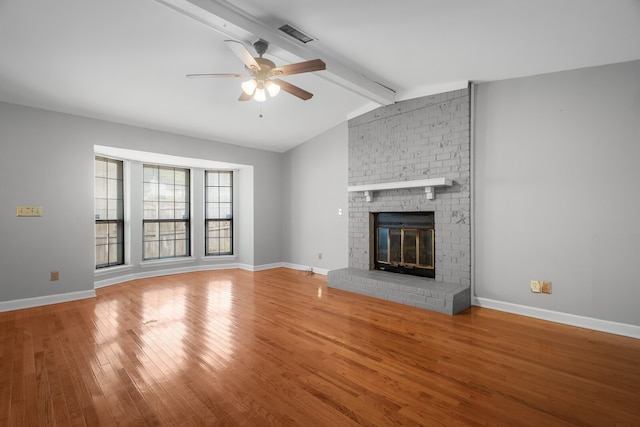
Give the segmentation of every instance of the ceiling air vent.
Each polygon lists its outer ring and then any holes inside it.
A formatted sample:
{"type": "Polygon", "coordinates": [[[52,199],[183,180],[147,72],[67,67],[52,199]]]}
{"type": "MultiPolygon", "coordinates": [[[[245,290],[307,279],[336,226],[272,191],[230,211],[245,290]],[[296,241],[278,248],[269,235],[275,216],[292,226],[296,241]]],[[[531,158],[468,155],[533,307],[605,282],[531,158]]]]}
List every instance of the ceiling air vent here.
{"type": "Polygon", "coordinates": [[[315,38],[306,34],[294,27],[287,23],[278,28],[278,29],[293,38],[305,44],[311,41],[315,40],[315,38]]]}

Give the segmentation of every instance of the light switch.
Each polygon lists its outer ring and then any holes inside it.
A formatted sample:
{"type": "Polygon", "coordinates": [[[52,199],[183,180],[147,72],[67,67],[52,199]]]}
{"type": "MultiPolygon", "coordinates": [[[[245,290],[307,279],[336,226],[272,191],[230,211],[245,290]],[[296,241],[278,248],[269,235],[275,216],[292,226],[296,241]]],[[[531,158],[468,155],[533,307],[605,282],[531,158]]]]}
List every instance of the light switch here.
{"type": "Polygon", "coordinates": [[[41,217],[42,215],[42,207],[40,206],[17,206],[16,211],[16,216],[21,217],[41,217]]]}

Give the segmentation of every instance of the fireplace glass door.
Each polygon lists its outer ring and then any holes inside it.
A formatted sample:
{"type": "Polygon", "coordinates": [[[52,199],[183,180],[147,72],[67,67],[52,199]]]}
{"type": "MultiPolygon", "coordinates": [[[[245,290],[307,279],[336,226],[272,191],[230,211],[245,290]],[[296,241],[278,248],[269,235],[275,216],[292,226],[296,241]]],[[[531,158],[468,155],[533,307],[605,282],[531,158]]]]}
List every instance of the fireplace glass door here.
{"type": "Polygon", "coordinates": [[[434,216],[432,212],[421,212],[403,213],[392,212],[373,214],[375,242],[372,242],[374,255],[372,268],[389,271],[435,278],[435,257],[434,216]]]}
{"type": "Polygon", "coordinates": [[[377,231],[377,262],[394,266],[402,266],[410,268],[414,267],[432,269],[434,268],[434,253],[433,249],[434,243],[434,233],[433,229],[412,229],[384,228],[380,227],[377,231]]]}

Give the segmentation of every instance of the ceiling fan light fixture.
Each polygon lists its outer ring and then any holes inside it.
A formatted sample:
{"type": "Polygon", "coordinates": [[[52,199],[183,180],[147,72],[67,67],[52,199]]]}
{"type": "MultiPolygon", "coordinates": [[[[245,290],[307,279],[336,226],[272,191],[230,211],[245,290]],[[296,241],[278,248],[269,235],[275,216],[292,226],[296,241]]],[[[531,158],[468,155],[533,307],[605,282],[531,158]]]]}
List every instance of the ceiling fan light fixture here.
{"type": "Polygon", "coordinates": [[[267,100],[265,90],[264,88],[259,88],[255,90],[255,94],[253,95],[253,99],[259,102],[263,102],[267,100]]]}
{"type": "Polygon", "coordinates": [[[268,92],[271,97],[275,97],[280,91],[280,89],[281,89],[279,85],[271,81],[267,81],[265,85],[266,88],[268,92]]]}
{"type": "Polygon", "coordinates": [[[250,96],[254,94],[258,85],[255,79],[251,79],[246,81],[241,84],[242,89],[244,93],[250,96]]]}

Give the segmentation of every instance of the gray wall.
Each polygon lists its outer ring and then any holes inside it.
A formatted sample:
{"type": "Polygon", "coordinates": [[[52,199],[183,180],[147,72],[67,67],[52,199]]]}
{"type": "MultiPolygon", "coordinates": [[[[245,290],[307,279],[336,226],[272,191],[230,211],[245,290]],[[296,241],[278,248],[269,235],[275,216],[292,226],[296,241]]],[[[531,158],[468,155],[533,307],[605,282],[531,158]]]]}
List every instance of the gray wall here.
{"type": "MultiPolygon", "coordinates": [[[[261,266],[282,262],[282,154],[220,143],[8,104],[0,103],[0,272],[0,302],[90,290],[94,288],[93,170],[94,144],[178,156],[212,160],[254,166],[244,178],[253,180],[253,199],[242,193],[238,201],[253,208],[254,216],[250,242],[254,247],[246,247],[247,236],[242,237],[246,251],[238,253],[237,261],[252,266],[261,266]],[[17,218],[16,205],[35,205],[43,207],[43,218],[17,218]],[[60,281],[51,282],[48,275],[55,270],[60,271],[60,281]]],[[[136,265],[127,274],[138,272],[140,267],[136,265]]]]}
{"type": "Polygon", "coordinates": [[[93,145],[85,139],[92,134],[85,121],[73,127],[74,118],[0,103],[0,272],[0,301],[4,301],[63,293],[93,290],[94,243],[93,206],[93,145]],[[39,218],[16,218],[16,205],[34,205],[43,207],[43,216],[39,218]],[[50,282],[50,271],[60,270],[60,281],[50,282]],[[85,138],[78,138],[76,134],[83,134],[85,138]]]}
{"type": "Polygon", "coordinates": [[[346,122],[285,153],[284,186],[285,208],[283,229],[287,232],[284,238],[284,260],[288,263],[307,268],[311,267],[320,272],[346,267],[348,262],[348,211],[347,182],[348,164],[347,141],[348,134],[347,123],[346,122]],[[321,260],[317,258],[320,251],[323,255],[321,260]],[[343,215],[338,215],[341,208],[343,215]]]}
{"type": "Polygon", "coordinates": [[[640,61],[477,85],[475,119],[475,296],[515,304],[640,326],[640,281],[637,269],[640,258],[640,166],[640,61]],[[552,295],[532,294],[529,287],[529,280],[552,281],[552,295]]]}

